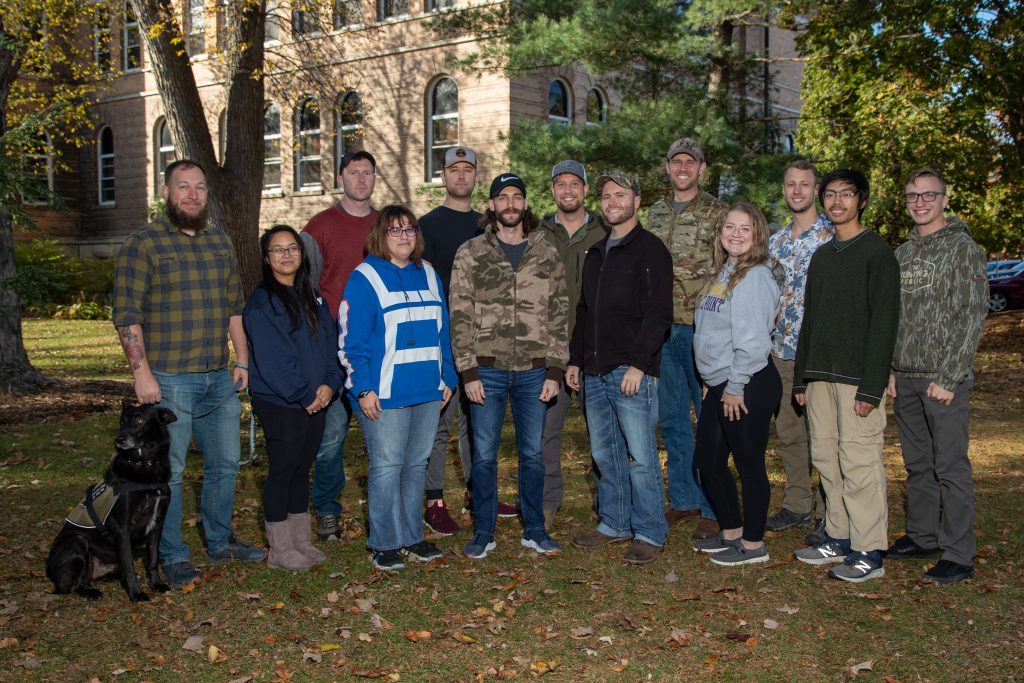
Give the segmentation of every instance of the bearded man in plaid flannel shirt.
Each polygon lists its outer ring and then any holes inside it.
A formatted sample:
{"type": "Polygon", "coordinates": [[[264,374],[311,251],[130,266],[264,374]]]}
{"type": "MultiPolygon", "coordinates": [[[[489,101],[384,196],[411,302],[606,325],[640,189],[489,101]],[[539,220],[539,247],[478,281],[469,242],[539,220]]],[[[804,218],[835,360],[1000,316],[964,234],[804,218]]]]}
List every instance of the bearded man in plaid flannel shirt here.
{"type": "Polygon", "coordinates": [[[169,408],[178,418],[170,425],[171,499],[160,540],[160,557],[167,580],[177,586],[193,583],[197,575],[182,537],[182,480],[189,445],[193,435],[204,459],[200,510],[211,563],[231,560],[262,561],[266,552],[237,540],[232,527],[233,498],[240,457],[239,425],[240,405],[236,393],[248,387],[248,351],[241,317],[244,304],[231,240],[223,230],[208,223],[206,174],[196,162],[181,159],[167,166],[162,194],[166,204],[165,215],[129,234],[116,259],[113,320],[133,375],[137,401],[169,408]],[[228,336],[238,358],[233,370],[228,370],[228,336]]]}

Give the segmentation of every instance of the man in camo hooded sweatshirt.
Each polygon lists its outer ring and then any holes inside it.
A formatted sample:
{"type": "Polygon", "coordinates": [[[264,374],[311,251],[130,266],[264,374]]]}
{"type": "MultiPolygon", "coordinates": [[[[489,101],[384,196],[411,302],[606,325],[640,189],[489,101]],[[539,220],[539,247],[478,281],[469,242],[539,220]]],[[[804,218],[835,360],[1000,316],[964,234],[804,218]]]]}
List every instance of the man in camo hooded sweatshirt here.
{"type": "Polygon", "coordinates": [[[940,583],[955,583],[974,576],[973,558],[976,548],[972,470],[968,455],[968,400],[973,381],[972,366],[987,310],[988,295],[985,256],[962,220],[945,216],[948,200],[945,177],[935,169],[925,168],[913,172],[907,181],[905,198],[908,211],[915,224],[909,240],[895,250],[901,273],[901,313],[888,392],[894,399],[893,407],[907,473],[907,534],[897,539],[887,552],[888,559],[942,556],[923,578],[940,583]]]}

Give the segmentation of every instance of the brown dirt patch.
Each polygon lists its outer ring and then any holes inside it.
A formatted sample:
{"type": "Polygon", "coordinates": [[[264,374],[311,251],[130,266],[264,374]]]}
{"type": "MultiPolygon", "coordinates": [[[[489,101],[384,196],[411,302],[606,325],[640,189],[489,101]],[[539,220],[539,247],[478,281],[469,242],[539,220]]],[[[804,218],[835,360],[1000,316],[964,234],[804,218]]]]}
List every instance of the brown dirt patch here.
{"type": "Polygon", "coordinates": [[[119,411],[123,399],[134,400],[134,391],[131,383],[115,381],[72,381],[61,382],[39,392],[27,395],[0,393],[0,426],[7,425],[66,421],[75,420],[92,414],[119,411]]]}

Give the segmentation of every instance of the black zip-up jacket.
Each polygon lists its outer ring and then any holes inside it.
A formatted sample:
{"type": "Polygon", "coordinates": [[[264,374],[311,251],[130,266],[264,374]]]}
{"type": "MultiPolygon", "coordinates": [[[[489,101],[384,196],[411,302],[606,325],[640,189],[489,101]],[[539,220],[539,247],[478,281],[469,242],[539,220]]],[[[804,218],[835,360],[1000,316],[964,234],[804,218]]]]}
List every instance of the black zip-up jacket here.
{"type": "Polygon", "coordinates": [[[583,267],[582,290],[570,344],[570,364],[582,368],[584,374],[601,376],[621,365],[633,366],[654,377],[659,376],[661,348],[668,337],[673,318],[672,293],[672,261],[669,252],[661,240],[638,225],[615,247],[609,250],[607,236],[587,251],[583,267]]]}

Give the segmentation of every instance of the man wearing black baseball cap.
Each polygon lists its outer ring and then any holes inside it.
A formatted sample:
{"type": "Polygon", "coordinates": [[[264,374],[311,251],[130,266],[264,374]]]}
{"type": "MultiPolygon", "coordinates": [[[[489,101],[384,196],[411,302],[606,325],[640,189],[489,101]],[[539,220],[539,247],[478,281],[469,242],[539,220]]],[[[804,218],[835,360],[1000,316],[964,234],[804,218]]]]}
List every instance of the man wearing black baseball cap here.
{"type": "MultiPolygon", "coordinates": [[[[360,150],[345,154],[339,164],[338,179],[344,193],[339,202],[315,215],[306,225],[301,235],[304,250],[311,263],[311,280],[327,302],[332,317],[337,318],[343,291],[350,275],[363,259],[365,241],[377,213],[370,204],[375,185],[376,160],[368,151],[360,150]]],[[[345,485],[343,454],[345,437],[352,411],[342,392],[337,395],[327,409],[325,433],[316,457],[311,492],[312,503],[318,517],[317,535],[321,541],[339,540],[340,534],[338,523],[341,507],[337,499],[345,485]]]]}
{"type": "Polygon", "coordinates": [[[567,359],[567,305],[564,271],[557,251],[542,235],[537,217],[529,210],[524,182],[517,174],[503,173],[494,178],[490,187],[489,207],[481,223],[485,233],[464,243],[456,253],[451,282],[450,314],[453,352],[470,405],[470,419],[475,449],[471,472],[473,503],[474,535],[462,553],[478,560],[495,548],[494,531],[497,515],[497,458],[506,406],[511,401],[518,453],[519,497],[524,529],[521,545],[543,554],[557,553],[560,547],[545,531],[542,503],[545,471],[540,452],[547,402],[557,395],[567,359]]]}

